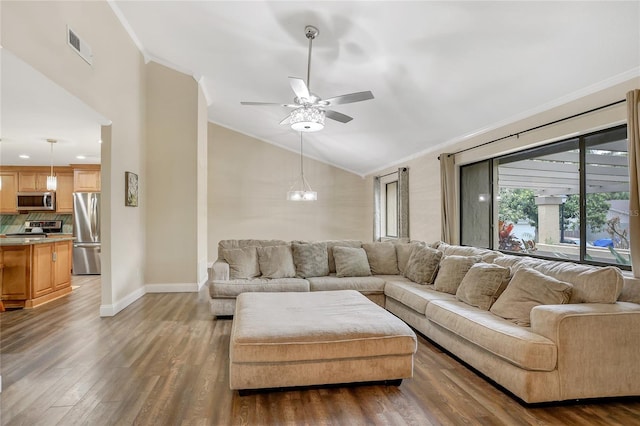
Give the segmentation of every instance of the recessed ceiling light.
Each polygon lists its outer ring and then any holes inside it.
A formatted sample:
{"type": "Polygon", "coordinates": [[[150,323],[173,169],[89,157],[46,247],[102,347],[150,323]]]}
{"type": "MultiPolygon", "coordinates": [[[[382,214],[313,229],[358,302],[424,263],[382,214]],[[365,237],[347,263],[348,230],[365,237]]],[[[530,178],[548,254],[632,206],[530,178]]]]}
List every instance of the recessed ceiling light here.
{"type": "Polygon", "coordinates": [[[86,156],[82,155],[78,155],[77,154],[76,159],[82,159],[80,160],[85,159],[86,159],[86,156]]]}
{"type": "Polygon", "coordinates": [[[29,159],[30,157],[30,156],[25,154],[21,154],[20,153],[19,158],[24,159],[29,159]]]}
{"type": "Polygon", "coordinates": [[[102,142],[101,138],[100,140],[99,138],[98,143],[101,144],[102,142]]]}

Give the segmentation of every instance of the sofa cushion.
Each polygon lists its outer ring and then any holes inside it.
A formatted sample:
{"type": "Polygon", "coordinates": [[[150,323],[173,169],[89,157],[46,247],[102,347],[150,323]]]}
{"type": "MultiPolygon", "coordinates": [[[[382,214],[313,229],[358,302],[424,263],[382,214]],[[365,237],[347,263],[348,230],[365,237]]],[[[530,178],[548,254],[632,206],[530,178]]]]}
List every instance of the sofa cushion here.
{"type": "Polygon", "coordinates": [[[458,287],[466,274],[473,265],[481,261],[481,256],[467,256],[451,255],[449,256],[445,256],[441,259],[437,275],[434,284],[436,290],[452,294],[456,294],[458,287]]]}
{"type": "Polygon", "coordinates": [[[427,318],[434,323],[501,358],[523,369],[537,371],[553,371],[557,364],[557,347],[551,340],[534,333],[528,328],[520,327],[487,311],[481,310],[456,300],[433,300],[428,305],[426,311],[427,318]]]}
{"type": "Polygon", "coordinates": [[[432,248],[419,246],[413,250],[406,267],[404,276],[420,284],[432,284],[435,278],[440,260],[442,256],[442,252],[432,248]]]}
{"type": "Polygon", "coordinates": [[[309,292],[309,281],[297,278],[291,278],[271,279],[259,278],[249,280],[215,280],[209,283],[209,290],[211,298],[235,298],[240,294],[246,292],[309,292]]]}
{"type": "Polygon", "coordinates": [[[558,280],[572,284],[573,288],[569,303],[615,303],[621,293],[624,283],[624,279],[620,269],[612,266],[602,267],[578,264],[571,262],[552,261],[522,256],[506,255],[495,259],[494,263],[504,266],[511,266],[513,274],[522,267],[528,267],[558,280]]]}
{"type": "Polygon", "coordinates": [[[367,243],[362,245],[362,246],[366,252],[371,271],[374,275],[377,274],[392,275],[399,274],[396,251],[395,245],[389,242],[379,242],[377,243],[367,243]]]}
{"type": "Polygon", "coordinates": [[[569,300],[573,286],[529,268],[522,268],[517,270],[506,288],[490,309],[491,312],[505,319],[512,320],[515,324],[528,327],[530,323],[530,314],[533,307],[540,305],[566,304],[569,300]]]}
{"type": "Polygon", "coordinates": [[[479,263],[472,266],[463,279],[456,293],[456,298],[465,303],[483,310],[488,310],[502,293],[509,282],[510,274],[510,269],[493,264],[483,263],[479,263]]]}
{"type": "Polygon", "coordinates": [[[258,258],[260,270],[263,278],[270,278],[274,279],[279,278],[294,278],[296,273],[290,246],[286,245],[282,245],[278,246],[257,247],[258,258]]]}
{"type": "Polygon", "coordinates": [[[327,247],[329,270],[330,273],[335,273],[336,271],[335,258],[334,260],[333,248],[337,246],[343,247],[362,248],[362,242],[355,240],[327,240],[323,241],[327,247]]]}
{"type": "Polygon", "coordinates": [[[442,242],[436,247],[438,250],[443,252],[445,256],[455,255],[468,256],[481,256],[483,261],[488,263],[492,263],[494,259],[495,259],[503,255],[501,252],[488,249],[479,248],[470,246],[466,246],[452,245],[442,242]]]}
{"type": "Polygon", "coordinates": [[[640,278],[628,277],[624,277],[624,286],[618,300],[620,301],[629,302],[640,304],[640,278]]]}
{"type": "Polygon", "coordinates": [[[218,260],[224,260],[222,253],[222,249],[235,249],[249,247],[251,246],[256,247],[277,246],[280,245],[288,245],[289,243],[285,241],[281,240],[268,240],[246,239],[229,239],[227,240],[220,240],[218,244],[218,260]]]}
{"type": "Polygon", "coordinates": [[[248,247],[233,249],[222,249],[222,255],[224,259],[229,265],[229,275],[230,279],[247,279],[256,277],[260,275],[257,251],[255,246],[246,246],[248,247]]]}
{"type": "Polygon", "coordinates": [[[354,290],[366,293],[384,293],[385,282],[386,281],[380,278],[371,276],[365,277],[338,277],[332,274],[332,275],[321,277],[311,277],[307,279],[309,282],[311,291],[344,290],[354,290]]]}
{"type": "Polygon", "coordinates": [[[400,274],[404,274],[409,258],[413,250],[417,246],[422,246],[426,244],[419,242],[415,241],[417,242],[395,244],[396,255],[397,259],[398,269],[400,274]]]}
{"type": "Polygon", "coordinates": [[[324,242],[311,242],[307,243],[301,242],[292,242],[291,246],[293,254],[293,258],[296,269],[296,276],[300,278],[323,276],[329,275],[328,256],[326,245],[324,242]]]}
{"type": "Polygon", "coordinates": [[[366,252],[363,248],[356,248],[335,246],[332,251],[335,261],[337,277],[353,277],[370,276],[371,272],[366,252]]]}
{"type": "Polygon", "coordinates": [[[424,285],[413,282],[398,279],[394,280],[389,279],[384,288],[385,296],[394,299],[424,316],[428,302],[435,300],[455,300],[454,296],[448,293],[440,292],[436,291],[434,285],[424,285]]]}

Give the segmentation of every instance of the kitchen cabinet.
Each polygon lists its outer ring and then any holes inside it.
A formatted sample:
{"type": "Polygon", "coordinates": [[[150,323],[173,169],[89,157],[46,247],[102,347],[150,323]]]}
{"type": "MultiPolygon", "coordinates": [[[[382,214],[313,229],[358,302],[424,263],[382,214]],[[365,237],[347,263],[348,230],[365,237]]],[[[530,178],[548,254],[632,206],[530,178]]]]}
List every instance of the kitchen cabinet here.
{"type": "Polygon", "coordinates": [[[17,214],[17,202],[16,198],[18,187],[18,174],[14,172],[1,171],[0,174],[1,183],[0,196],[0,213],[17,214]]]}
{"type": "Polygon", "coordinates": [[[18,189],[19,192],[32,192],[47,191],[46,185],[49,174],[44,172],[25,171],[23,172],[19,172],[18,189]]]}
{"type": "Polygon", "coordinates": [[[53,242],[54,249],[53,256],[53,289],[54,291],[70,286],[72,263],[72,243],[68,241],[53,242]]]}
{"type": "Polygon", "coordinates": [[[32,297],[37,298],[47,294],[53,291],[53,264],[54,244],[39,244],[33,246],[32,259],[32,297]]]}
{"type": "Polygon", "coordinates": [[[73,173],[57,173],[56,208],[56,213],[73,213],[73,203],[74,181],[74,177],[73,173]]]}
{"type": "Polygon", "coordinates": [[[2,274],[2,299],[6,307],[17,306],[23,306],[25,300],[29,298],[30,260],[30,246],[11,246],[7,247],[0,247],[2,254],[4,267],[1,272],[2,274]]]}
{"type": "Polygon", "coordinates": [[[0,246],[0,258],[5,266],[0,271],[2,275],[2,299],[6,307],[20,307],[31,308],[58,298],[71,292],[72,239],[68,238],[61,241],[44,242],[40,241],[28,243],[22,242],[13,244],[7,243],[0,246]]]}
{"type": "Polygon", "coordinates": [[[101,173],[100,169],[74,169],[74,184],[73,186],[74,192],[101,192],[101,173]]]}

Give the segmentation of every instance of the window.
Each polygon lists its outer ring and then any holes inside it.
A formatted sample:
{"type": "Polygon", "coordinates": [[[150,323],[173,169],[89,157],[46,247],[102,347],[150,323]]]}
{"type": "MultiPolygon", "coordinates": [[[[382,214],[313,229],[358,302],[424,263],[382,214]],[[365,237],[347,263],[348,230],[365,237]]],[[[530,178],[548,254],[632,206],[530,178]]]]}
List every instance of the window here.
{"type": "Polygon", "coordinates": [[[408,168],[404,167],[392,173],[374,178],[374,242],[383,239],[409,238],[409,220],[408,199],[409,195],[408,186],[408,168]]]}
{"type": "Polygon", "coordinates": [[[596,264],[613,264],[626,268],[630,268],[629,243],[629,184],[626,131],[626,125],[609,129],[461,167],[460,172],[461,200],[461,243],[468,245],[495,248],[503,251],[596,264]]]}
{"type": "Polygon", "coordinates": [[[398,238],[399,233],[398,224],[398,173],[395,172],[388,175],[381,177],[379,182],[381,192],[380,197],[381,204],[380,208],[381,218],[381,238],[398,238]]]}
{"type": "Polygon", "coordinates": [[[386,194],[385,201],[386,206],[385,210],[386,214],[385,227],[386,233],[386,237],[398,237],[398,181],[389,182],[385,186],[385,190],[386,194]]]}

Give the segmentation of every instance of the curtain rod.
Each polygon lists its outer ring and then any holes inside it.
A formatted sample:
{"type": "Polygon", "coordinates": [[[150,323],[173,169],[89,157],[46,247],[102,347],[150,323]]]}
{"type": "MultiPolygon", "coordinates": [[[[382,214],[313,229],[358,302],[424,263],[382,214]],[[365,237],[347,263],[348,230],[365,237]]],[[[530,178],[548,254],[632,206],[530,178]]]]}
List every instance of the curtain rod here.
{"type": "MultiPolygon", "coordinates": [[[[565,121],[600,110],[625,102],[626,102],[626,98],[622,100],[616,101],[608,104],[566,117],[544,124],[533,127],[520,132],[515,133],[505,136],[471,147],[460,150],[456,152],[447,154],[448,157],[487,145],[515,136],[518,138],[522,134],[526,133],[545,127],[565,121]]],[[[438,156],[438,160],[440,160],[440,156],[438,156]]]]}
{"type": "Polygon", "coordinates": [[[401,167],[396,171],[388,173],[384,175],[374,176],[377,178],[381,178],[392,175],[398,173],[400,172],[398,171],[405,171],[408,169],[405,167],[401,167]]]}

